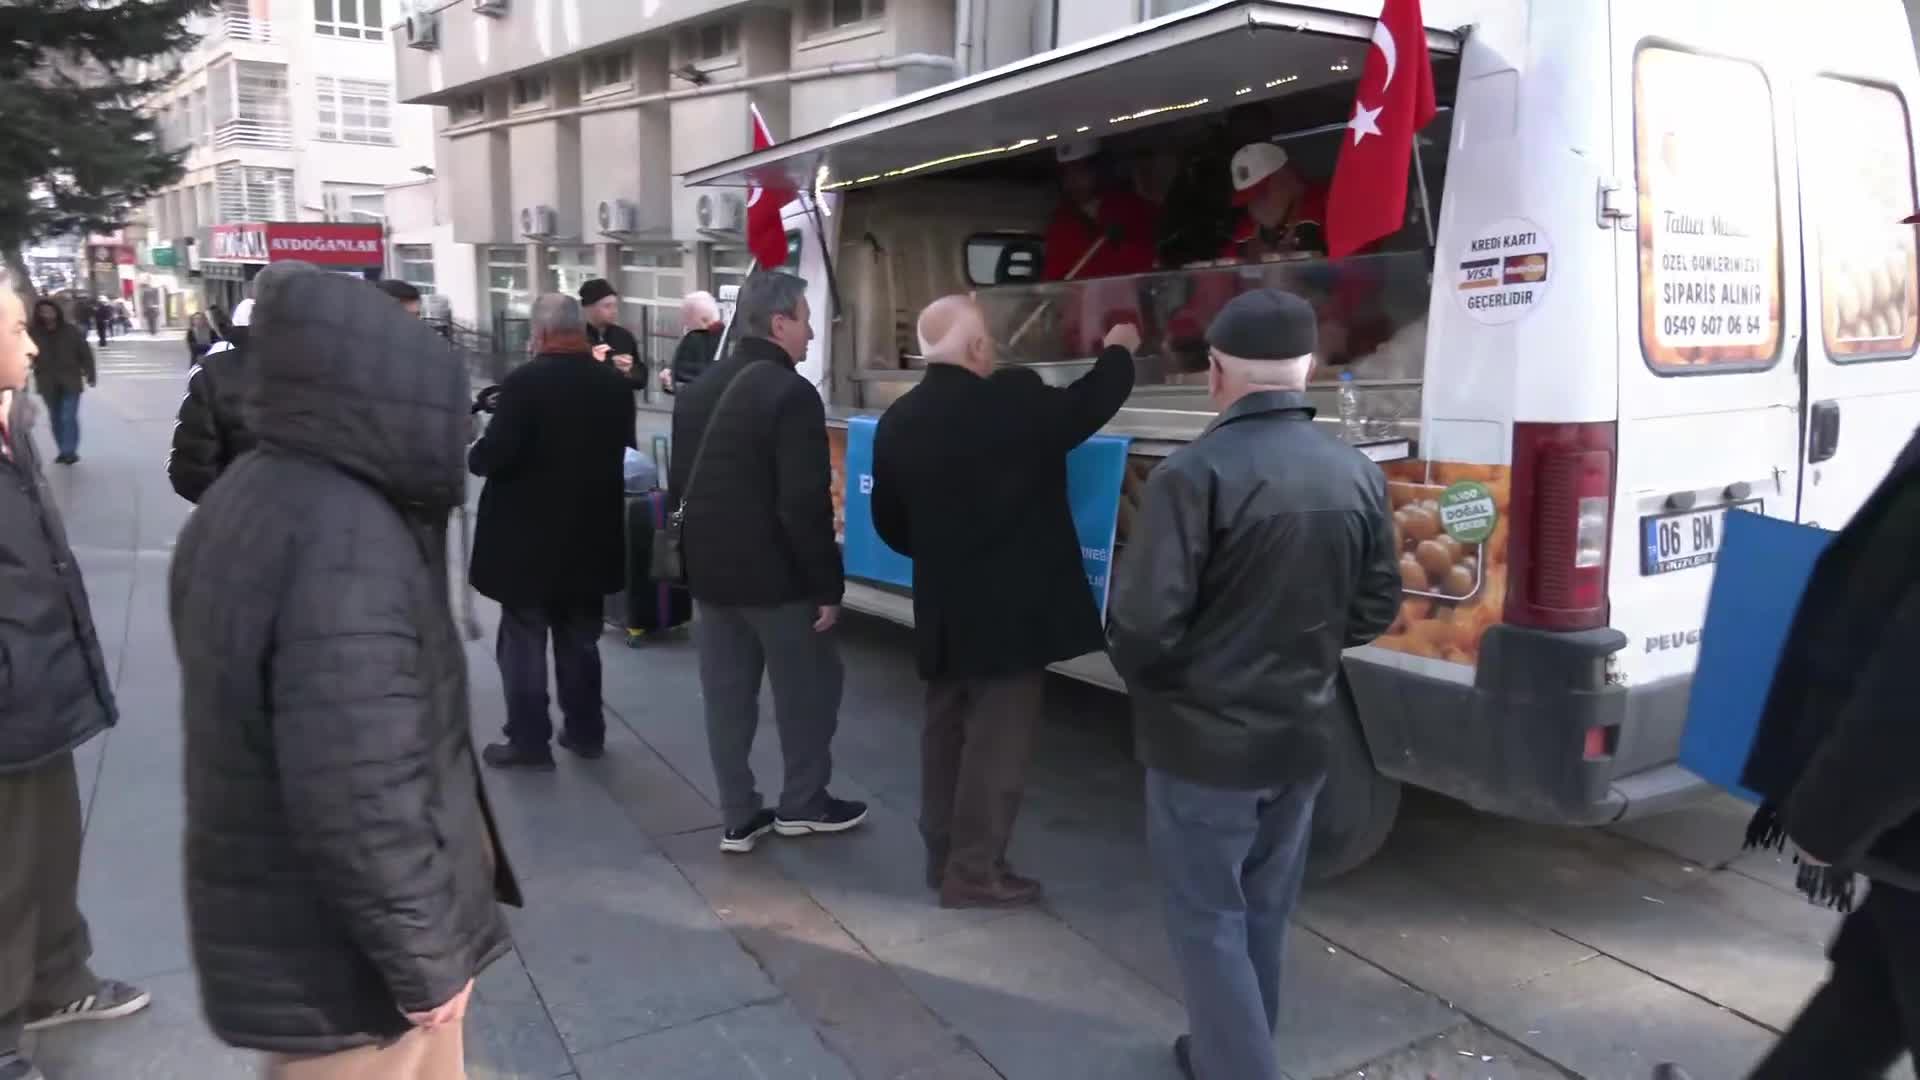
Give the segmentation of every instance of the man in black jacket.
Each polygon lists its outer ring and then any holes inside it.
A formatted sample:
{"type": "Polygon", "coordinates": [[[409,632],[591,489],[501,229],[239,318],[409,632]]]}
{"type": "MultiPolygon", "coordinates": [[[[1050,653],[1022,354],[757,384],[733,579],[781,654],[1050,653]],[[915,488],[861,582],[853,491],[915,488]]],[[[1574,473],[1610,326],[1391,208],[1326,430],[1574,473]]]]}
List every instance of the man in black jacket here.
{"type": "Polygon", "coordinates": [[[0,276],[0,801],[0,1080],[44,1080],[20,1052],[21,1031],[128,1015],[147,1006],[149,995],[126,984],[94,976],[87,963],[91,949],[87,924],[77,905],[83,814],[72,750],[116,723],[117,715],[111,681],[95,631],[84,583],[35,455],[25,386],[35,347],[19,297],[0,276]]]}
{"type": "Polygon", "coordinates": [[[587,759],[603,754],[602,673],[597,645],[605,596],[622,588],[625,572],[624,449],[635,445],[635,406],[624,379],[610,367],[593,359],[581,308],[571,297],[548,293],[535,304],[532,329],[535,359],[512,372],[501,385],[493,418],[468,455],[470,471],[487,480],[480,498],[471,573],[472,586],[504,607],[496,647],[509,709],[505,742],[485,747],[484,760],[495,767],[553,768],[546,654],[549,637],[564,727],[559,744],[587,759]]]}
{"type": "MultiPolygon", "coordinates": [[[[242,406],[249,363],[250,324],[258,299],[250,298],[239,302],[224,330],[224,338],[212,346],[189,371],[187,390],[178,409],[166,465],[168,477],[177,495],[196,504],[222,472],[256,443],[245,423],[242,406]]],[[[317,267],[303,261],[291,260],[267,266],[255,279],[256,296],[263,297],[294,275],[319,272],[317,267]]]]}
{"type": "Polygon", "coordinates": [[[1219,416],[1200,438],[1166,459],[1149,481],[1110,604],[1113,658],[1132,695],[1139,757],[1147,767],[1148,844],[1166,893],[1166,917],[1193,1029],[1174,1048],[1183,1071],[1200,1080],[1276,1080],[1274,1042],[1286,925],[1302,881],[1313,801],[1325,778],[1331,725],[1352,722],[1337,705],[1342,649],[1367,643],[1389,627],[1402,597],[1383,473],[1367,458],[1315,424],[1304,392],[1316,343],[1315,311],[1299,297],[1269,289],[1241,295],[1224,307],[1209,329],[1210,388],[1219,416]]]}
{"type": "Polygon", "coordinates": [[[928,851],[927,880],[948,907],[1004,906],[1037,900],[1040,883],[1013,873],[1004,859],[1023,790],[1048,664],[1103,649],[1105,642],[1096,604],[1088,587],[1067,497],[1066,455],[1114,417],[1133,388],[1138,330],[1128,323],[1111,330],[1094,368],[1067,389],[1050,388],[1027,368],[994,372],[996,347],[977,303],[957,295],[934,302],[919,319],[918,336],[929,366],[922,381],[885,412],[875,436],[872,505],[876,531],[890,546],[914,559],[914,610],[919,669],[929,685],[922,743],[922,832],[928,851]]]}
{"type": "Polygon", "coordinates": [[[51,299],[42,299],[35,304],[31,334],[38,354],[33,364],[34,382],[47,408],[57,451],[56,464],[70,465],[79,462],[80,420],[80,399],[86,388],[98,385],[95,355],[83,329],[68,322],[60,305],[51,299]]]}
{"type": "Polygon", "coordinates": [[[696,634],[710,748],[722,803],[724,852],[749,853],[769,830],[790,836],[845,831],[865,820],[865,804],[833,798],[827,791],[832,772],[831,747],[842,693],[843,667],[832,637],[843,592],[842,566],[834,532],[829,456],[823,404],[815,387],[795,371],[812,336],[805,280],[783,272],[763,271],[751,275],[741,289],[734,321],[739,338],[727,357],[677,398],[669,490],[676,506],[684,506],[684,560],[689,586],[697,605],[696,634]],[[763,672],[770,676],[785,767],[785,786],[775,812],[764,809],[748,759],[758,725],[758,698],[763,672]]]}
{"type": "Polygon", "coordinates": [[[595,278],[584,282],[579,289],[579,299],[587,323],[587,336],[593,348],[593,358],[609,365],[626,379],[628,391],[646,390],[646,371],[635,372],[635,365],[640,354],[638,341],[632,333],[618,323],[620,299],[617,291],[605,279],[595,278]]]}
{"type": "Polygon", "coordinates": [[[247,423],[260,442],[209,490],[183,530],[172,562],[169,596],[186,728],[186,869],[188,920],[206,1020],[224,1042],[271,1053],[269,1075],[461,1076],[461,1025],[475,976],[510,947],[498,902],[518,903],[518,892],[498,845],[472,748],[465,651],[451,611],[447,529],[450,512],[464,502],[470,390],[465,364],[430,327],[406,315],[368,283],[330,274],[301,274],[260,297],[254,313],[247,423]]]}

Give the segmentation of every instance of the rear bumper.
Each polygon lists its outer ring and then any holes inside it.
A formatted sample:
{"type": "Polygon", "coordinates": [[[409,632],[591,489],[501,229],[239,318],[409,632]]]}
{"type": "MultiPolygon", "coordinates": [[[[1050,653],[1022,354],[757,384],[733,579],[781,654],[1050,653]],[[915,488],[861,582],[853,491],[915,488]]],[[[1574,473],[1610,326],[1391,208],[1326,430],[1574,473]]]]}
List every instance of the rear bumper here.
{"type": "Polygon", "coordinates": [[[1540,823],[1595,825],[1648,815],[1683,805],[1707,793],[1706,784],[1676,764],[1691,680],[1685,676],[1632,687],[1610,685],[1606,678],[1607,657],[1627,645],[1626,637],[1613,629],[1559,634],[1502,625],[1490,629],[1482,640],[1480,662],[1472,684],[1447,680],[1368,657],[1369,649],[1348,655],[1346,666],[1372,757],[1382,774],[1454,797],[1489,812],[1540,823]],[[1590,730],[1604,729],[1605,753],[1588,756],[1590,730]]]}

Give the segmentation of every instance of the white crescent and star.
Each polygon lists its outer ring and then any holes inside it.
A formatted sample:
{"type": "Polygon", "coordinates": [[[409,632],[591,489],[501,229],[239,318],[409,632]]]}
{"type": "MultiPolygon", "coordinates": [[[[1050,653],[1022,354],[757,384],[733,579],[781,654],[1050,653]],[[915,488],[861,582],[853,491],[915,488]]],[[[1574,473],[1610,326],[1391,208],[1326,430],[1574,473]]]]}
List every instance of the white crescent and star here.
{"type": "MultiPolygon", "coordinates": [[[[1381,90],[1383,96],[1392,83],[1397,70],[1397,44],[1389,27],[1383,22],[1377,22],[1371,40],[1373,45],[1379,49],[1386,64],[1386,74],[1381,90]]],[[[1357,147],[1367,135],[1381,136],[1377,121],[1385,106],[1369,109],[1356,99],[1354,115],[1347,126],[1353,133],[1353,142],[1357,147]]]]}

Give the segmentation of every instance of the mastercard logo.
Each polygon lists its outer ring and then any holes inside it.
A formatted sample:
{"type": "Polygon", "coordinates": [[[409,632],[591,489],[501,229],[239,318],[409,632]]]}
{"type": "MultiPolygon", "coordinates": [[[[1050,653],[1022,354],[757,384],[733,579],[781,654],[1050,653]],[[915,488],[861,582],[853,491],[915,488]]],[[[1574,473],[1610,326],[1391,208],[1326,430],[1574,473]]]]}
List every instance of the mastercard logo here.
{"type": "Polygon", "coordinates": [[[1545,252],[1505,257],[1503,265],[1502,280],[1504,285],[1517,285],[1532,284],[1544,281],[1548,275],[1548,256],[1545,252]]]}

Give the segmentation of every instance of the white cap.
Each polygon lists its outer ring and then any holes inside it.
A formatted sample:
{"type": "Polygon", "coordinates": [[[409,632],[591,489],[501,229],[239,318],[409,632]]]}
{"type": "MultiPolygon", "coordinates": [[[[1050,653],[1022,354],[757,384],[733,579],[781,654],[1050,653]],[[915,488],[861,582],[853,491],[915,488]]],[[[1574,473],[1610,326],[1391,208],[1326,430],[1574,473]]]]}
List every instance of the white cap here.
{"type": "Polygon", "coordinates": [[[255,303],[254,298],[245,298],[236,305],[230,316],[230,324],[237,327],[244,327],[249,326],[251,313],[255,303]]]}
{"type": "Polygon", "coordinates": [[[1260,141],[1245,145],[1236,152],[1231,160],[1230,174],[1235,192],[1247,192],[1287,166],[1289,159],[1285,150],[1272,142],[1260,141]]]}
{"type": "Polygon", "coordinates": [[[1100,144],[1097,138],[1087,137],[1083,138],[1062,140],[1056,148],[1056,156],[1059,163],[1065,164],[1089,159],[1097,155],[1100,149],[1100,144]]]}

